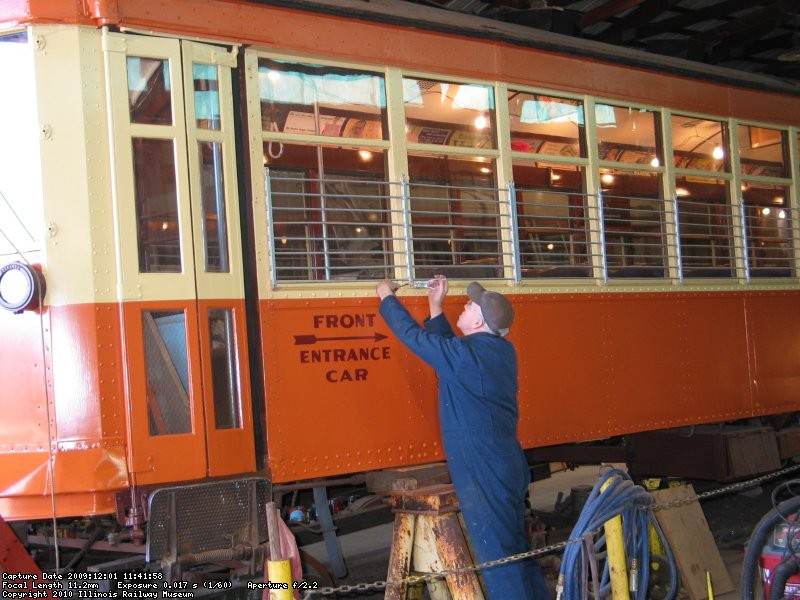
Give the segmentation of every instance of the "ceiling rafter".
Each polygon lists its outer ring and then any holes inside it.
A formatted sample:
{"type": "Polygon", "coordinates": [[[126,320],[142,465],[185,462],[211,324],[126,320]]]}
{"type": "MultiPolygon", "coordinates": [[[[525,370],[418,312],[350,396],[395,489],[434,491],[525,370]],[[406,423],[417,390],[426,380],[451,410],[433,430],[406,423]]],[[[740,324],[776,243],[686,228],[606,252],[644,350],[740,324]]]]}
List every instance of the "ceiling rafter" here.
{"type": "Polygon", "coordinates": [[[649,25],[653,18],[669,10],[681,0],[646,0],[635,10],[624,17],[614,20],[608,28],[595,37],[598,41],[615,44],[637,40],[641,40],[641,29],[649,25]]]}
{"type": "Polygon", "coordinates": [[[504,21],[533,29],[538,29],[612,45],[623,46],[702,63],[719,65],[745,72],[765,74],[800,83],[800,52],[793,51],[800,49],[800,0],[461,0],[405,0],[457,12],[476,13],[475,4],[480,5],[480,17],[504,21]]]}
{"type": "Polygon", "coordinates": [[[726,39],[746,36],[753,30],[762,30],[786,18],[786,12],[789,7],[797,5],[797,0],[779,0],[771,4],[764,5],[759,9],[751,11],[728,23],[695,35],[693,39],[706,43],[712,43],[726,39]]]}
{"type": "Polygon", "coordinates": [[[585,29],[597,23],[607,20],[617,14],[642,4],[643,0],[612,0],[600,6],[585,13],[581,20],[581,28],[585,29]]]}
{"type": "Polygon", "coordinates": [[[727,19],[726,15],[733,13],[753,5],[753,0],[727,0],[705,8],[693,9],[683,9],[677,6],[670,7],[670,12],[678,12],[679,14],[643,25],[638,32],[643,39],[665,33],[672,33],[677,32],[692,36],[695,32],[688,27],[710,19],[727,19]]]}

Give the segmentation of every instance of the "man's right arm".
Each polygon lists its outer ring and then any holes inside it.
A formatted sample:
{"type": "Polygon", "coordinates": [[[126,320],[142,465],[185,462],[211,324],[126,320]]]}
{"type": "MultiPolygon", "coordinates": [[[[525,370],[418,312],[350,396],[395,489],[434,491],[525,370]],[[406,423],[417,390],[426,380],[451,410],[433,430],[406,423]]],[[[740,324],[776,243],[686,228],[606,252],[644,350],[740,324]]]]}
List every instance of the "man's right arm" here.
{"type": "Polygon", "coordinates": [[[443,275],[436,275],[434,278],[436,285],[428,290],[429,312],[431,319],[443,314],[443,303],[448,291],[448,283],[447,278],[443,275]]]}

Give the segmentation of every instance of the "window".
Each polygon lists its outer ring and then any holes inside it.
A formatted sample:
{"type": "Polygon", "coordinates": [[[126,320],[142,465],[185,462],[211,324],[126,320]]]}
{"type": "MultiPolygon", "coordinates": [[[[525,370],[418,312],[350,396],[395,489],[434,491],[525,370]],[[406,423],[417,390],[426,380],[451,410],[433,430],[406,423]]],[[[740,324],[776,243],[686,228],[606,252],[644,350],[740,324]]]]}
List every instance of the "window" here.
{"type": "Polygon", "coordinates": [[[214,408],[215,428],[220,429],[242,428],[241,406],[239,388],[239,367],[236,351],[233,310],[229,309],[210,309],[208,313],[208,323],[210,334],[210,350],[214,408]]]}
{"type": "Polygon", "coordinates": [[[508,91],[508,106],[511,128],[511,150],[521,152],[573,157],[577,156],[586,157],[584,130],[585,129],[583,105],[580,101],[514,91],[508,91]]]}
{"type": "Polygon", "coordinates": [[[259,82],[265,165],[269,170],[267,189],[274,248],[274,276],[282,280],[342,280],[385,277],[392,262],[388,191],[385,150],[378,146],[353,144],[354,139],[383,141],[387,137],[385,84],[382,75],[357,70],[259,58],[259,82]],[[290,143],[282,140],[281,133],[308,137],[308,143],[290,143]],[[332,143],[331,138],[347,139],[348,143],[332,143]]]}
{"type": "Polygon", "coordinates": [[[149,273],[182,272],[182,262],[179,229],[180,225],[179,218],[174,144],[172,140],[151,138],[132,138],[135,185],[135,198],[140,272],[149,273]]]}
{"type": "Polygon", "coordinates": [[[429,277],[439,272],[453,278],[493,278],[502,276],[503,257],[500,245],[501,236],[499,220],[499,192],[494,185],[494,165],[491,161],[452,156],[435,156],[414,153],[409,156],[411,242],[413,246],[413,262],[416,277],[429,277]]]}
{"type": "Polygon", "coordinates": [[[749,277],[794,277],[794,255],[790,206],[790,186],[780,180],[789,176],[788,159],[788,134],[783,130],[742,124],[737,127],[742,183],[741,193],[743,209],[743,221],[748,271],[749,277]]]}
{"type": "Polygon", "coordinates": [[[170,76],[168,60],[132,56],[127,58],[127,71],[130,117],[131,123],[155,125],[173,125],[173,120],[170,76]]]}
{"type": "Polygon", "coordinates": [[[790,277],[794,275],[794,262],[791,220],[789,206],[789,188],[778,185],[748,183],[742,191],[748,264],[750,277],[790,277]]]}
{"type": "Polygon", "coordinates": [[[189,390],[188,361],[186,335],[186,314],[182,311],[146,311],[142,313],[147,387],[147,403],[150,434],[154,436],[172,434],[191,433],[192,423],[189,390]]]}
{"type": "Polygon", "coordinates": [[[385,84],[383,78],[376,74],[340,68],[259,58],[259,84],[261,105],[262,127],[265,131],[349,138],[386,139],[386,105],[385,84]]]}
{"type": "Polygon", "coordinates": [[[601,198],[606,265],[609,277],[665,277],[667,252],[664,222],[664,204],[661,198],[660,176],[654,173],[620,170],[606,170],[601,174],[602,192],[601,198]]]}
{"type": "Polygon", "coordinates": [[[393,261],[390,222],[390,200],[386,182],[384,153],[379,150],[354,147],[325,147],[313,145],[282,144],[280,156],[269,158],[268,200],[271,212],[271,223],[275,249],[275,273],[278,279],[293,280],[339,280],[387,277],[393,261]]]}
{"type": "Polygon", "coordinates": [[[729,194],[729,185],[727,181],[708,178],[686,177],[678,176],[676,180],[676,205],[682,272],[684,277],[734,277],[733,248],[733,235],[729,194]]]}
{"type": "Polygon", "coordinates": [[[738,125],[738,135],[741,173],[745,176],[788,177],[788,173],[786,156],[787,142],[785,131],[749,125],[738,125]]]}
{"type": "Polygon", "coordinates": [[[735,277],[733,257],[733,232],[731,215],[730,184],[729,179],[720,179],[684,174],[690,171],[706,171],[710,173],[730,173],[728,125],[724,122],[696,117],[677,115],[672,115],[671,122],[673,155],[676,170],[675,189],[675,206],[677,227],[680,238],[679,247],[681,262],[682,276],[689,278],[712,277],[735,277]]]}
{"type": "Polygon", "coordinates": [[[219,88],[219,79],[218,66],[200,63],[193,63],[192,68],[194,87],[194,103],[196,123],[197,128],[220,131],[221,123],[219,88]]]}
{"type": "MultiPolygon", "coordinates": [[[[735,278],[741,271],[745,245],[750,276],[783,276],[793,271],[789,201],[788,130],[732,122],[721,118],[669,113],[669,128],[658,109],[605,100],[601,102],[515,89],[505,92],[508,131],[499,136],[494,85],[406,75],[399,79],[405,128],[396,147],[389,140],[386,88],[381,74],[345,68],[260,58],[258,76],[273,258],[273,281],[355,280],[388,277],[426,278],[438,272],[456,278],[517,278],[523,279],[565,277],[589,279],[602,272],[604,278],[735,278]],[[740,177],[731,170],[739,163],[745,187],[741,229],[732,186],[740,177]],[[510,163],[512,172],[505,190],[497,171],[510,163]],[[674,189],[674,197],[664,200],[667,189],[674,189]],[[395,148],[405,151],[403,156],[390,155],[395,148]],[[389,165],[399,173],[391,181],[389,165]],[[664,173],[675,177],[669,186],[664,173]]],[[[208,231],[213,231],[213,193],[206,202],[208,231]]],[[[213,78],[207,75],[199,88],[213,90],[213,78]]]]}
{"type": "Polygon", "coordinates": [[[227,235],[227,220],[225,204],[225,185],[223,164],[223,145],[217,142],[203,141],[198,141],[199,162],[202,173],[200,190],[203,219],[203,239],[205,254],[205,271],[210,272],[230,272],[227,235]]]}
{"type": "Polygon", "coordinates": [[[495,111],[493,88],[484,85],[455,83],[418,79],[403,78],[403,86],[407,141],[413,143],[474,148],[496,148],[494,131],[495,111]]]}
{"type": "Polygon", "coordinates": [[[719,121],[676,115],[671,116],[672,144],[676,168],[710,171],[724,171],[729,172],[728,137],[727,125],[719,121]]]}
{"type": "Polygon", "coordinates": [[[623,163],[655,166],[664,165],[660,153],[657,132],[660,132],[659,120],[657,112],[641,108],[596,104],[596,120],[599,158],[602,160],[623,163]]]}
{"type": "Polygon", "coordinates": [[[518,160],[513,167],[516,197],[522,277],[590,277],[592,272],[589,248],[589,233],[590,227],[587,216],[583,169],[579,167],[542,163],[527,163],[518,160]]]}

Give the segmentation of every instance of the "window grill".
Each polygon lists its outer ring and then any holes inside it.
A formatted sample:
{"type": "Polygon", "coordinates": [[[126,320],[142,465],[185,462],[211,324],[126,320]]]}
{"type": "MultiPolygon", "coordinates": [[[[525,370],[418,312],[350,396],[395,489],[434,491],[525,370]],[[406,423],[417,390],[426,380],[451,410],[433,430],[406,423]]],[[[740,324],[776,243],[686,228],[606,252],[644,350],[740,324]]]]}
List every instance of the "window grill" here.
{"type": "Polygon", "coordinates": [[[741,204],[742,224],[737,230],[732,209],[728,203],[677,198],[667,201],[652,197],[553,192],[552,188],[507,189],[494,187],[445,185],[421,181],[393,182],[364,178],[313,178],[298,172],[267,171],[266,183],[271,234],[269,242],[274,287],[281,283],[360,280],[429,278],[438,273],[457,279],[536,280],[552,278],[603,279],[643,278],[653,280],[716,278],[732,278],[745,271],[748,277],[794,277],[793,241],[787,211],[764,214],[763,208],[741,204]]]}

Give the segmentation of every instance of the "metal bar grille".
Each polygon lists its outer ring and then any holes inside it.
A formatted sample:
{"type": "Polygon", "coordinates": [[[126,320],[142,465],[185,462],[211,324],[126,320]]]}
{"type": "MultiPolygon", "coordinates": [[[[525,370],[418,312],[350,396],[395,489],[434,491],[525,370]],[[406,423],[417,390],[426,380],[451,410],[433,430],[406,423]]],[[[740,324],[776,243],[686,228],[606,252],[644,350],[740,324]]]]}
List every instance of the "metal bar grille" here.
{"type": "Polygon", "coordinates": [[[786,210],[771,212],[759,206],[742,205],[743,222],[737,229],[730,204],[713,200],[676,198],[666,201],[658,197],[597,195],[541,188],[458,186],[416,181],[397,183],[372,179],[312,178],[294,173],[269,172],[267,186],[271,229],[270,250],[275,284],[397,278],[396,265],[408,265],[410,277],[425,278],[439,272],[453,278],[512,280],[559,278],[589,279],[602,272],[604,282],[627,278],[677,280],[737,277],[737,263],[743,264],[748,277],[794,277],[792,227],[786,210]],[[507,214],[513,229],[501,226],[507,214]],[[502,206],[514,198],[513,206],[502,206]]]}

